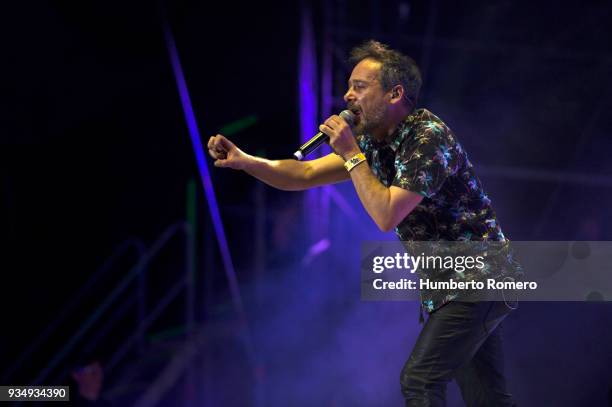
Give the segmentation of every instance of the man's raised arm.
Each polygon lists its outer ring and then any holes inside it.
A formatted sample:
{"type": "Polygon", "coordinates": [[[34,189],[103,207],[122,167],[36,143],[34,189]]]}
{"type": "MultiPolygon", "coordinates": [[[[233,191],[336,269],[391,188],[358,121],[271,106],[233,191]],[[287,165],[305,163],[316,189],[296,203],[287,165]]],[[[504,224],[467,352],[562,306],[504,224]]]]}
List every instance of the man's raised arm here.
{"type": "Polygon", "coordinates": [[[292,159],[276,160],[270,160],[250,155],[242,151],[223,135],[217,135],[210,138],[208,142],[209,155],[215,160],[214,165],[218,167],[225,167],[244,171],[269,185],[282,190],[293,191],[303,190],[322,185],[335,183],[351,179],[343,165],[345,160],[333,153],[315,160],[307,161],[297,161],[292,159]]]}

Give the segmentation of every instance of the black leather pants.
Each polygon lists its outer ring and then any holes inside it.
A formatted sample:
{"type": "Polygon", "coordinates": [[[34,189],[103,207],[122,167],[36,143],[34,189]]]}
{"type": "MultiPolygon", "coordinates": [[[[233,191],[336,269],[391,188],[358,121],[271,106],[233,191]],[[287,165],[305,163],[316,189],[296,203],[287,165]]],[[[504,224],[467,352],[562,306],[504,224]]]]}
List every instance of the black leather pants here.
{"type": "Polygon", "coordinates": [[[423,328],[412,352],[401,373],[401,387],[407,406],[445,406],[446,384],[454,377],[460,388],[467,407],[486,406],[515,406],[511,396],[506,390],[503,370],[503,355],[500,323],[511,311],[504,302],[450,302],[431,314],[423,328]]]}

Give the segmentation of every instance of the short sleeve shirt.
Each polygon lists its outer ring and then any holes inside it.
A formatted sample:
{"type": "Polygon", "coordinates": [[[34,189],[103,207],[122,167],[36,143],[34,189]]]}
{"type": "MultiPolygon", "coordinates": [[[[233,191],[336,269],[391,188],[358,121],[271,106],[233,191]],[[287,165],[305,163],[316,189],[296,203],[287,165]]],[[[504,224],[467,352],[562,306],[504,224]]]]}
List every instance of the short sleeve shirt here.
{"type": "MultiPolygon", "coordinates": [[[[378,142],[366,135],[357,136],[358,143],[376,177],[387,187],[394,186],[406,189],[424,196],[421,202],[395,229],[396,235],[403,241],[506,241],[497,219],[489,198],[485,192],[464,149],[448,126],[438,117],[426,109],[420,109],[415,111],[400,123],[395,133],[383,141],[378,142]]],[[[429,292],[421,292],[422,304],[426,310],[433,311],[445,303],[457,297],[457,293],[437,290],[429,292]]],[[[474,276],[465,275],[461,278],[470,278],[474,276]]],[[[422,276],[430,279],[434,276],[422,276]]]]}

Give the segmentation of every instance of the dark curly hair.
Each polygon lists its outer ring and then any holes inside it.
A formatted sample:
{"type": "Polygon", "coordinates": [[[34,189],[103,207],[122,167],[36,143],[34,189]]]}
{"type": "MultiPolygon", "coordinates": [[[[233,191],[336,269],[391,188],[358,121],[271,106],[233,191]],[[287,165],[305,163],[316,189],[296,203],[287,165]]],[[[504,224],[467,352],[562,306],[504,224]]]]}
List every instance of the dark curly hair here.
{"type": "Polygon", "coordinates": [[[353,66],[365,59],[371,59],[381,63],[380,80],[382,86],[385,91],[389,90],[394,86],[400,84],[404,89],[405,99],[410,105],[411,111],[416,105],[422,81],[420,71],[417,65],[413,59],[395,50],[391,49],[386,45],[374,40],[370,40],[351,50],[349,61],[353,66]]]}

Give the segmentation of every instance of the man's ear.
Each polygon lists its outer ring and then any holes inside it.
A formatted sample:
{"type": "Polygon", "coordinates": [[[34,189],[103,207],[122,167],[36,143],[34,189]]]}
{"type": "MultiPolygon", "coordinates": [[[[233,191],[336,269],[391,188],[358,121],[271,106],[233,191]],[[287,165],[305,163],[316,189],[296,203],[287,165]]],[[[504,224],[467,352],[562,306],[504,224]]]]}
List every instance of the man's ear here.
{"type": "Polygon", "coordinates": [[[402,86],[403,85],[395,85],[391,90],[391,100],[393,103],[400,102],[402,99],[404,95],[404,90],[402,86]]]}

